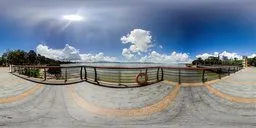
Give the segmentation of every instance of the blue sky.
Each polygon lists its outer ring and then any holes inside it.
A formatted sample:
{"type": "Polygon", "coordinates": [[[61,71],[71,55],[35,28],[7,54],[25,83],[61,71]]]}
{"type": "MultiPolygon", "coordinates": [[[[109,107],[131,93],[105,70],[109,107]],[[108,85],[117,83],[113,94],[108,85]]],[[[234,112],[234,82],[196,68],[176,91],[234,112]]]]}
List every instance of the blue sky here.
{"type": "Polygon", "coordinates": [[[135,61],[139,60],[154,61],[161,61],[163,58],[166,62],[175,61],[189,61],[203,54],[214,55],[214,51],[230,57],[246,55],[250,56],[256,53],[256,2],[247,0],[240,1],[236,0],[222,1],[215,0],[203,1],[195,0],[191,1],[183,0],[180,2],[160,0],[158,1],[143,0],[139,2],[133,1],[61,1],[28,1],[28,3],[11,0],[2,0],[0,3],[0,55],[7,49],[21,49],[28,50],[33,49],[46,56],[57,59],[81,59],[93,61],[96,58],[106,60],[127,61],[125,60],[135,61]],[[62,17],[71,14],[77,14],[83,17],[83,20],[78,22],[64,20],[62,17]],[[137,40],[126,39],[127,43],[122,42],[121,38],[124,36],[130,39],[133,32],[137,40]],[[144,41],[140,38],[147,38],[150,37],[149,41],[144,41]],[[137,49],[130,48],[133,44],[137,49]],[[41,49],[37,49],[39,45],[41,49]]]}

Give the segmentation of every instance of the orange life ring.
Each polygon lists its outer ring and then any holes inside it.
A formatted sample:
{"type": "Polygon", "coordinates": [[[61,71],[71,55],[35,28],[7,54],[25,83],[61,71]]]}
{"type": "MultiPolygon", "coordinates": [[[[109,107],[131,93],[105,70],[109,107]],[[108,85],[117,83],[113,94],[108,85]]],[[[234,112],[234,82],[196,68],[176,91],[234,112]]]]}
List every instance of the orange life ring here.
{"type": "Polygon", "coordinates": [[[140,86],[144,85],[147,85],[148,77],[146,73],[140,73],[139,74],[138,73],[136,77],[136,81],[140,86]],[[145,77],[144,81],[139,81],[139,77],[143,77],[144,76],[145,77]]]}

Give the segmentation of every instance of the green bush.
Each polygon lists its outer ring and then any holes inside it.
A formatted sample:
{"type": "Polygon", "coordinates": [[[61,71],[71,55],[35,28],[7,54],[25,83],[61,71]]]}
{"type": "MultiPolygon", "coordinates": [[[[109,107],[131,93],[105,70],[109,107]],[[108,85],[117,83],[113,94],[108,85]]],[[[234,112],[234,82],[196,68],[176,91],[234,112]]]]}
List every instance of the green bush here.
{"type": "Polygon", "coordinates": [[[24,70],[23,75],[29,76],[32,77],[39,78],[40,76],[40,70],[38,69],[33,69],[25,68],[25,72],[24,70]]]}

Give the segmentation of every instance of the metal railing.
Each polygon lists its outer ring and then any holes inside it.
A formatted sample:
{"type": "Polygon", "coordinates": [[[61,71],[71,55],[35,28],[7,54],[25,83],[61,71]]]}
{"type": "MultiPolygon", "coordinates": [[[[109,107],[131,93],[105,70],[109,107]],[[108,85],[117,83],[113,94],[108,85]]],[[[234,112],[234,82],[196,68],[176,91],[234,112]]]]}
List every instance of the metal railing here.
{"type": "MultiPolygon", "coordinates": [[[[166,67],[162,66],[146,67],[111,67],[89,66],[12,66],[12,72],[17,75],[22,76],[30,80],[47,84],[67,84],[85,81],[93,83],[104,86],[115,87],[134,87],[141,86],[136,82],[136,77],[140,73],[145,73],[148,79],[146,85],[154,83],[165,80],[171,81],[179,83],[193,83],[204,82],[222,78],[238,71],[243,68],[236,66],[214,67],[208,67],[202,66],[197,68],[179,67],[166,67]],[[57,74],[53,74],[48,71],[53,69],[57,69],[61,71],[57,74]],[[39,72],[36,76],[34,72],[39,72]]],[[[143,79],[142,77],[137,79],[143,79]]]]}

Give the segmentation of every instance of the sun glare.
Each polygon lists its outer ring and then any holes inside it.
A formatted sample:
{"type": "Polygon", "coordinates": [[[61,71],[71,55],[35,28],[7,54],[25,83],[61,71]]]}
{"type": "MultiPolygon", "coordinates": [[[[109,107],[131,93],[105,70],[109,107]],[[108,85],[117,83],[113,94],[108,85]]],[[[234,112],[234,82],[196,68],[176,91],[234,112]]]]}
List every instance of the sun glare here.
{"type": "Polygon", "coordinates": [[[63,19],[71,21],[82,21],[84,18],[82,16],[78,15],[65,15],[64,14],[63,19]]]}

